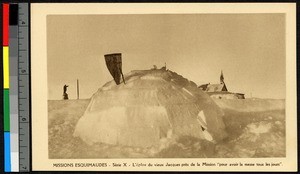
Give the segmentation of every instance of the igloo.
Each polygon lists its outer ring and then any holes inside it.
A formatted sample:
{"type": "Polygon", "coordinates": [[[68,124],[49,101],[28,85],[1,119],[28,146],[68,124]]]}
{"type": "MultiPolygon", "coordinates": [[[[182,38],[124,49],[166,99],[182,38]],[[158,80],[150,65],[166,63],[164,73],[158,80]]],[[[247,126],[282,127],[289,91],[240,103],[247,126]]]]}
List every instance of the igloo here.
{"type": "Polygon", "coordinates": [[[227,136],[222,118],[223,112],[214,102],[210,97],[197,87],[195,83],[186,79],[174,72],[164,69],[153,69],[151,70],[136,70],[124,75],[126,84],[122,83],[118,85],[113,80],[107,83],[94,94],[84,114],[79,120],[77,124],[73,135],[80,138],[85,142],[89,144],[98,143],[102,143],[118,145],[144,147],[149,147],[159,143],[161,139],[174,137],[189,136],[215,142],[223,139],[227,136]]]}

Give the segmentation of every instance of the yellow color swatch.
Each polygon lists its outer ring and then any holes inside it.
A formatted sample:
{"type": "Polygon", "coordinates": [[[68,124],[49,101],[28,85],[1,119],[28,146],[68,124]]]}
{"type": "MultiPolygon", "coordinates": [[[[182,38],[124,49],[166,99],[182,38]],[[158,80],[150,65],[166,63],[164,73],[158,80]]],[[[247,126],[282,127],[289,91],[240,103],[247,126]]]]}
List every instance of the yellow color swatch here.
{"type": "Polygon", "coordinates": [[[3,49],[3,77],[4,89],[9,89],[9,48],[8,46],[4,46],[3,49]]]}

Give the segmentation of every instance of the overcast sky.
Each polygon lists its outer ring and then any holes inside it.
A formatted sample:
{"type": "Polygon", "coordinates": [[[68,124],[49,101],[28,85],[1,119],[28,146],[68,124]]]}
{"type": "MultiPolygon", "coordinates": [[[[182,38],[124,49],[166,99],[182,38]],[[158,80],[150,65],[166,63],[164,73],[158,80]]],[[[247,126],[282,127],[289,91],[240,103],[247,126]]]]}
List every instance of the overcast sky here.
{"type": "Polygon", "coordinates": [[[47,16],[47,28],[48,94],[49,99],[62,99],[63,85],[68,84],[69,99],[76,99],[76,79],[79,79],[80,87],[80,98],[89,98],[104,84],[112,78],[105,64],[104,54],[119,52],[122,53],[124,74],[137,69],[149,69],[156,65],[160,68],[166,62],[167,68],[198,84],[209,83],[219,83],[220,73],[222,69],[228,91],[244,93],[250,98],[251,92],[253,97],[266,98],[285,98],[285,14],[199,14],[187,15],[51,15],[47,16]]]}

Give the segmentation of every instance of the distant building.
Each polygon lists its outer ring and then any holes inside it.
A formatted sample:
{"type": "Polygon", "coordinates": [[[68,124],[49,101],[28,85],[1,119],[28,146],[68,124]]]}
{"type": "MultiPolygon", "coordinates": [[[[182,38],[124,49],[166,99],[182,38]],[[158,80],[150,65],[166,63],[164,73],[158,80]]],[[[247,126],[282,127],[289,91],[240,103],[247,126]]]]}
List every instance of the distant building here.
{"type": "Polygon", "coordinates": [[[244,94],[240,93],[237,93],[229,92],[224,81],[224,76],[222,71],[221,70],[220,80],[220,84],[209,84],[211,83],[200,85],[198,88],[204,91],[213,98],[217,98],[222,99],[220,98],[233,99],[245,99],[245,98],[244,94]]]}

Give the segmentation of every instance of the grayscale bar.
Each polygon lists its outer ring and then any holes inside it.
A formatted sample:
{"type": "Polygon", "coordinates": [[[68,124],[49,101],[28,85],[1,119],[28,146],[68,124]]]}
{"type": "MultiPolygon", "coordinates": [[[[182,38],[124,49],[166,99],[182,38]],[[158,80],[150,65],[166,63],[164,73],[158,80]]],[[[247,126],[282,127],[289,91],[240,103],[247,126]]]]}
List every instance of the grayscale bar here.
{"type": "Polygon", "coordinates": [[[19,119],[18,112],[18,59],[18,25],[10,25],[9,28],[9,61],[10,91],[9,95],[10,101],[10,132],[11,138],[10,136],[11,164],[11,171],[14,172],[18,172],[19,170],[19,124],[18,117],[19,119]]]}

